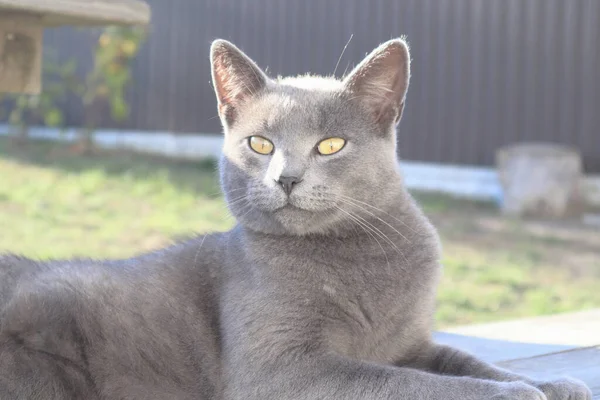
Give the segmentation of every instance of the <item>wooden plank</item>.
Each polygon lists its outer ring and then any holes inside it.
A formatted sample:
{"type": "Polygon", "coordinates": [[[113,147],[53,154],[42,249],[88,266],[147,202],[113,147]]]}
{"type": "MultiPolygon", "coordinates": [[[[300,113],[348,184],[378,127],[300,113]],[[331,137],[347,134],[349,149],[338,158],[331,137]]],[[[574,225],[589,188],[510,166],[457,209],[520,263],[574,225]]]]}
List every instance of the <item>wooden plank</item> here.
{"type": "Polygon", "coordinates": [[[538,379],[550,379],[562,376],[568,376],[582,380],[590,387],[594,395],[594,399],[600,399],[600,347],[589,347],[544,355],[522,359],[501,362],[497,364],[504,368],[538,379]]]}
{"type": "Polygon", "coordinates": [[[43,27],[39,17],[28,15],[16,15],[4,13],[0,16],[0,92],[38,94],[41,89],[41,77],[43,34],[43,27]]]}
{"type": "Polygon", "coordinates": [[[142,24],[148,24],[150,20],[150,7],[143,1],[135,0],[21,0],[0,0],[0,11],[5,10],[17,11],[41,16],[45,26],[72,25],[96,25],[119,24],[129,25],[142,24]]]}
{"type": "Polygon", "coordinates": [[[492,339],[461,335],[444,332],[436,332],[433,337],[437,343],[448,345],[470,353],[482,360],[491,363],[536,356],[579,348],[578,346],[529,343],[492,339]]]}
{"type": "Polygon", "coordinates": [[[562,345],[585,347],[598,345],[600,340],[600,309],[530,318],[453,328],[445,330],[445,332],[490,339],[537,344],[562,345]]]}

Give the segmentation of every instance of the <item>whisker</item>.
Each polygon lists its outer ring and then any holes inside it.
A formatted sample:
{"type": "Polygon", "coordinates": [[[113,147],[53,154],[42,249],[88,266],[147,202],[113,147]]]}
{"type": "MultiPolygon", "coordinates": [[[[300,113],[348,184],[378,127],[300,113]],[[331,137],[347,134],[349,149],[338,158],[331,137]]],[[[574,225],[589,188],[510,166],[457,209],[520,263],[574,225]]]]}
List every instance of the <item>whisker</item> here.
{"type": "Polygon", "coordinates": [[[388,256],[383,247],[377,238],[370,232],[366,229],[364,225],[354,216],[350,213],[340,207],[336,205],[335,207],[340,211],[344,213],[357,223],[357,225],[363,229],[363,231],[373,238],[377,243],[381,249],[386,259],[386,260],[388,267],[388,271],[391,271],[391,264],[390,264],[388,256]]]}
{"type": "MultiPolygon", "coordinates": [[[[404,259],[407,265],[408,265],[408,260],[405,255],[389,237],[379,229],[373,225],[373,224],[361,217],[358,216],[354,216],[364,222],[366,225],[371,227],[381,238],[386,240],[404,259]]],[[[402,269],[406,271],[407,270],[401,267],[402,269]]]]}
{"type": "Polygon", "coordinates": [[[201,249],[208,235],[209,234],[205,234],[203,237],[201,242],[199,246],[198,247],[197,251],[196,251],[193,263],[195,265],[196,262],[201,249]]]}
{"type": "Polygon", "coordinates": [[[234,199],[227,202],[226,205],[229,206],[233,205],[240,201],[248,198],[250,196],[246,195],[244,195],[234,199]]]}
{"type": "Polygon", "coordinates": [[[371,208],[375,210],[383,213],[401,223],[410,230],[417,235],[419,235],[419,233],[417,232],[402,220],[381,209],[374,206],[370,204],[353,198],[348,196],[343,195],[339,195],[337,196],[343,197],[349,200],[362,204],[371,208]]]}
{"type": "Polygon", "coordinates": [[[352,33],[348,41],[344,47],[339,57],[334,69],[333,74],[335,77],[335,74],[339,65],[340,62],[345,52],[353,37],[353,33],[352,33]]]}
{"type": "Polygon", "coordinates": [[[223,203],[220,207],[221,210],[230,210],[230,207],[243,200],[246,200],[248,197],[248,195],[244,195],[239,197],[227,202],[227,201],[223,203]]]}
{"type": "MultiPolygon", "coordinates": [[[[224,191],[220,190],[217,192],[212,192],[207,194],[206,196],[211,197],[221,196],[225,194],[222,192],[224,191]]],[[[238,188],[227,190],[227,193],[230,193],[246,189],[246,187],[241,187],[239,188],[238,188]]]]}
{"type": "Polygon", "coordinates": [[[252,205],[249,203],[245,204],[248,206],[248,210],[244,212],[244,213],[237,217],[234,216],[237,222],[238,221],[242,218],[244,217],[252,211],[253,209],[252,205]]]}
{"type": "MultiPolygon", "coordinates": [[[[229,208],[225,207],[226,209],[226,213],[225,217],[231,219],[235,220],[237,222],[238,216],[237,218],[229,208]]],[[[248,200],[247,202],[241,204],[241,210],[243,210],[246,208],[244,207],[249,207],[248,211],[250,211],[252,208],[251,204],[248,200]]],[[[237,201],[246,200],[246,198],[245,198],[241,198],[237,201]]],[[[244,214],[242,216],[246,214],[244,212],[244,214]]]]}
{"type": "Polygon", "coordinates": [[[348,69],[350,65],[350,63],[348,62],[345,68],[343,73],[342,74],[342,79],[346,77],[346,74],[348,69]]]}
{"type": "Polygon", "coordinates": [[[361,206],[352,202],[352,201],[341,198],[340,199],[341,201],[347,204],[349,204],[355,207],[357,207],[367,213],[376,218],[380,221],[385,224],[393,230],[405,240],[409,243],[412,244],[412,242],[404,235],[398,230],[390,224],[384,220],[368,210],[361,206]]]}

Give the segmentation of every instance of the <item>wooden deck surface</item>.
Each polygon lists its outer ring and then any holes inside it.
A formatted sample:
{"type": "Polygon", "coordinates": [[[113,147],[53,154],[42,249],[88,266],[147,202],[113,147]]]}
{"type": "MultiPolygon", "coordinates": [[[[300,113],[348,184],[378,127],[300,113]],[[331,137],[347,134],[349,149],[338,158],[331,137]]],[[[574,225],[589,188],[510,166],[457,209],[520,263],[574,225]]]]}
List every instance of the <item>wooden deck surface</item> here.
{"type": "Polygon", "coordinates": [[[43,24],[47,26],[74,25],[139,24],[148,24],[150,20],[150,8],[146,2],[138,0],[0,0],[0,13],[17,12],[41,17],[43,24]]]}
{"type": "Polygon", "coordinates": [[[438,342],[450,345],[469,352],[484,360],[502,367],[534,378],[545,379],[563,376],[568,376],[582,380],[592,389],[594,400],[600,400],[600,309],[583,312],[525,319],[512,321],[453,328],[443,332],[436,333],[435,337],[438,342]]]}
{"type": "Polygon", "coordinates": [[[528,343],[578,346],[578,347],[598,345],[600,340],[600,308],[578,312],[522,319],[447,329],[446,332],[492,339],[505,340],[528,343]]]}
{"type": "Polygon", "coordinates": [[[564,376],[568,376],[582,380],[589,386],[593,393],[595,399],[600,399],[600,347],[590,347],[564,351],[555,353],[503,362],[496,364],[502,367],[534,378],[543,379],[550,379],[554,377],[564,376]]]}

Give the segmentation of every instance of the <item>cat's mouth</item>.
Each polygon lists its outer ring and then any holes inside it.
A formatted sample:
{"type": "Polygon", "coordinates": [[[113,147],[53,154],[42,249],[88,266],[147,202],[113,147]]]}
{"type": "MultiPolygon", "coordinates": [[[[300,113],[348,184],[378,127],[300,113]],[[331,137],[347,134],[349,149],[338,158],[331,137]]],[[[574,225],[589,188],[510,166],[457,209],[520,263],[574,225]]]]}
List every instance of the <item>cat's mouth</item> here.
{"type": "Polygon", "coordinates": [[[323,217],[324,214],[334,214],[337,204],[329,198],[325,196],[318,197],[309,195],[307,196],[294,195],[287,197],[279,196],[275,199],[265,196],[258,195],[249,202],[253,207],[261,211],[279,218],[306,218],[310,219],[316,217],[323,217]]]}
{"type": "Polygon", "coordinates": [[[326,212],[330,212],[336,207],[328,203],[322,202],[309,202],[295,201],[288,199],[285,204],[275,209],[274,212],[275,214],[288,213],[296,213],[305,215],[310,214],[318,214],[326,212]]]}
{"type": "Polygon", "coordinates": [[[303,211],[307,212],[312,210],[308,210],[301,207],[293,204],[288,201],[287,203],[282,206],[274,210],[275,213],[279,212],[292,211],[303,211]]]}

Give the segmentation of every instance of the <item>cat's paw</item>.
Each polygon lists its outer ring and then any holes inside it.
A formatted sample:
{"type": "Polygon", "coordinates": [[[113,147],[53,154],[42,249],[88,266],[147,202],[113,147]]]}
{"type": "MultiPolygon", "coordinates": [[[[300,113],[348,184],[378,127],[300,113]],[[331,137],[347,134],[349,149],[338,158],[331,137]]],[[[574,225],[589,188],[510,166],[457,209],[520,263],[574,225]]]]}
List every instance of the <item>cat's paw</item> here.
{"type": "Polygon", "coordinates": [[[547,400],[547,397],[541,391],[534,387],[523,382],[511,382],[509,383],[502,383],[499,387],[499,391],[491,397],[491,400],[547,400]]]}
{"type": "Polygon", "coordinates": [[[589,388],[582,382],[578,380],[569,378],[563,378],[555,380],[542,382],[536,382],[535,386],[545,394],[548,400],[592,400],[592,394],[589,388]]]}

